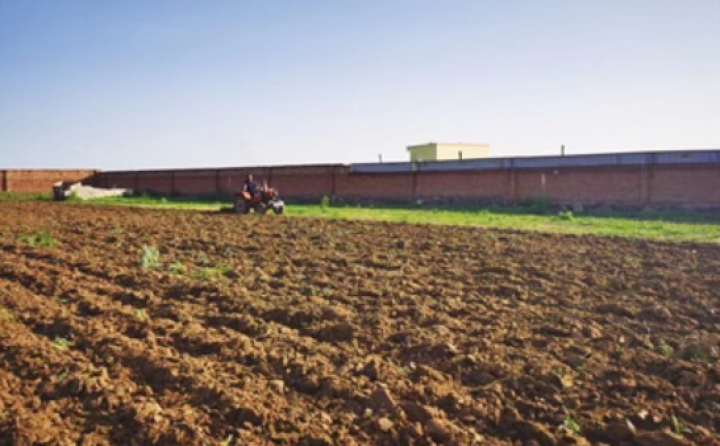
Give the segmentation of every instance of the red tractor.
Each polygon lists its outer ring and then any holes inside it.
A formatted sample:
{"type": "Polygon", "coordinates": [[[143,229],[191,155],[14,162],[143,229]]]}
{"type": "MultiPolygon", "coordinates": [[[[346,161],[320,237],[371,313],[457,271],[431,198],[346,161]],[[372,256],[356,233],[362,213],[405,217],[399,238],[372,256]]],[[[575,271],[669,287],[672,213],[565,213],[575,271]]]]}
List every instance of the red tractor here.
{"type": "Polygon", "coordinates": [[[252,209],[256,214],[263,215],[270,208],[277,215],[282,214],[284,210],[284,203],[280,198],[278,191],[265,185],[259,189],[258,194],[254,195],[246,191],[241,192],[235,195],[234,208],[234,212],[241,214],[248,214],[252,209]]]}

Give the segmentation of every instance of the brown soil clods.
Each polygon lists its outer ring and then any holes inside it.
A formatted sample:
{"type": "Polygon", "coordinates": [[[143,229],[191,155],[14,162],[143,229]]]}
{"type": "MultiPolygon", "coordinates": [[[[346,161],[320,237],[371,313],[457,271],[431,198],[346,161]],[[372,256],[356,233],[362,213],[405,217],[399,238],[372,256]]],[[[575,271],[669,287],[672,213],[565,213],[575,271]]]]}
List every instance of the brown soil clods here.
{"type": "Polygon", "coordinates": [[[671,244],[596,237],[549,235],[468,228],[303,219],[272,218],[43,203],[0,203],[0,445],[60,444],[106,445],[436,445],[714,445],[720,428],[720,246],[671,244]],[[44,231],[55,237],[55,246],[30,246],[19,236],[44,231]],[[142,246],[157,247],[160,262],[141,268],[142,246]]]}

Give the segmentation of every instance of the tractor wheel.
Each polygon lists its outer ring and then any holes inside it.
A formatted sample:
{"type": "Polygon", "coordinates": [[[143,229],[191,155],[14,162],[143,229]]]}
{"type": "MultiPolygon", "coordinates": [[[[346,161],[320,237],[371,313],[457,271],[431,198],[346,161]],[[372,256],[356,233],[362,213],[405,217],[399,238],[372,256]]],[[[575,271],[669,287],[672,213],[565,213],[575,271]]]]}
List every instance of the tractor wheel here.
{"type": "Polygon", "coordinates": [[[274,212],[276,215],[280,215],[283,214],[284,210],[284,207],[273,207],[274,212]]]}
{"type": "Polygon", "coordinates": [[[248,204],[241,196],[237,196],[235,199],[234,206],[234,212],[237,214],[247,214],[249,213],[251,208],[248,204]]]}
{"type": "Polygon", "coordinates": [[[264,215],[266,211],[266,208],[264,204],[263,203],[259,203],[254,206],[254,210],[256,214],[260,215],[264,215]]]}
{"type": "Polygon", "coordinates": [[[237,200],[235,210],[237,214],[249,214],[251,207],[243,200],[237,200]]]}

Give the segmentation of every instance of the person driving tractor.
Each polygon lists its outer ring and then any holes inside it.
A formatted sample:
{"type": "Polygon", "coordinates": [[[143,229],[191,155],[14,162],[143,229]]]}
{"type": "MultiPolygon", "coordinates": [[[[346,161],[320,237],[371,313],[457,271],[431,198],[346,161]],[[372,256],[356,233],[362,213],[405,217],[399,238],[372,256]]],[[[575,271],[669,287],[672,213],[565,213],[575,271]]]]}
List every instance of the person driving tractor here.
{"type": "Polygon", "coordinates": [[[259,195],[259,187],[258,183],[254,180],[253,174],[249,174],[246,178],[244,185],[243,192],[247,192],[253,197],[259,195]]]}
{"type": "Polygon", "coordinates": [[[253,210],[258,214],[264,214],[268,209],[272,209],[275,214],[282,214],[284,209],[284,202],[281,200],[277,190],[267,186],[267,184],[259,185],[254,179],[253,174],[247,174],[241,193],[235,194],[234,212],[242,214],[246,214],[253,210]]]}

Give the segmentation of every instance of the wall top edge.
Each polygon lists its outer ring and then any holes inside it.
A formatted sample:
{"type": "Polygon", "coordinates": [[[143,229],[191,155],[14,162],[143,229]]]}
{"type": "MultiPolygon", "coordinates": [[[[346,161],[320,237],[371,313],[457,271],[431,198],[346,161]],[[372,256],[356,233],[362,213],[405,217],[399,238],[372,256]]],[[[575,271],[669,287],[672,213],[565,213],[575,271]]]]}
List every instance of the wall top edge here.
{"type": "Polygon", "coordinates": [[[720,150],[694,150],[686,151],[647,152],[602,154],[504,158],[490,158],[425,162],[379,163],[357,164],[352,166],[352,173],[393,173],[421,171],[426,172],[441,171],[489,170],[548,168],[589,167],[619,167],[652,165],[720,164],[720,150]]]}
{"type": "Polygon", "coordinates": [[[39,172],[37,173],[48,172],[56,173],[61,172],[102,172],[102,169],[93,169],[89,168],[87,169],[83,168],[71,169],[63,169],[41,168],[30,168],[26,169],[18,168],[0,168],[0,171],[7,172],[22,173],[26,173],[39,172]]]}

